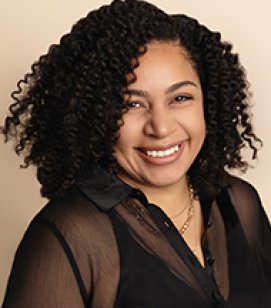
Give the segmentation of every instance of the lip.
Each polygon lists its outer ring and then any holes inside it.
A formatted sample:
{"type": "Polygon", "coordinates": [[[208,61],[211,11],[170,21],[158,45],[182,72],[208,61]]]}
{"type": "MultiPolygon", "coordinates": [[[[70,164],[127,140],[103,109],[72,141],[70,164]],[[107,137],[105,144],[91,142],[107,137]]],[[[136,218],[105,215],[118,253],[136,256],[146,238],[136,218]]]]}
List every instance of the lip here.
{"type": "Polygon", "coordinates": [[[175,143],[171,145],[163,146],[145,147],[141,147],[136,149],[139,156],[145,161],[153,165],[165,165],[173,163],[179,159],[179,158],[182,154],[184,150],[186,142],[184,141],[183,141],[179,143],[175,143]],[[154,151],[165,150],[175,146],[177,145],[179,146],[179,150],[170,155],[166,157],[153,157],[149,156],[144,152],[147,151],[154,151]]]}
{"type": "Polygon", "coordinates": [[[147,151],[164,151],[173,147],[177,145],[180,146],[181,146],[184,141],[179,141],[181,142],[177,142],[166,145],[162,145],[158,146],[158,145],[153,146],[141,147],[137,147],[136,149],[140,151],[146,152],[147,151]]]}

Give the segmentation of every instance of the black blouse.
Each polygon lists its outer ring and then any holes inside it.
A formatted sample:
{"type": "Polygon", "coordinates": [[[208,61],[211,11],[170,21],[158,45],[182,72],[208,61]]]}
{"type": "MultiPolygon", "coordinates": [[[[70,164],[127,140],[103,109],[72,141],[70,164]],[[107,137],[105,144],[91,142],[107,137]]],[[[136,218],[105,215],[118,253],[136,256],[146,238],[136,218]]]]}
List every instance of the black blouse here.
{"type": "Polygon", "coordinates": [[[101,170],[97,173],[89,174],[75,183],[73,187],[66,196],[49,202],[31,222],[17,250],[4,299],[3,308],[55,307],[64,308],[96,307],[101,308],[117,307],[134,308],[143,307],[167,308],[186,307],[271,308],[271,238],[270,225],[264,212],[256,191],[251,185],[235,177],[230,177],[230,187],[224,190],[213,200],[200,199],[205,230],[202,240],[205,267],[202,267],[171,221],[159,207],[149,203],[143,193],[134,189],[101,170]]]}

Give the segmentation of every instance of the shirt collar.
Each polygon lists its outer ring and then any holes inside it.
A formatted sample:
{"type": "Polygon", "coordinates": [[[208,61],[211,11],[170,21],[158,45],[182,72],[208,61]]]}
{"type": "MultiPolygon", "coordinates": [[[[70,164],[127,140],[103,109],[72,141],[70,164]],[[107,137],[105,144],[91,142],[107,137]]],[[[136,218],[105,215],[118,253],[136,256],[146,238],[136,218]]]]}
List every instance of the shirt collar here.
{"type": "MultiPolygon", "coordinates": [[[[98,166],[93,166],[86,172],[75,182],[75,186],[93,203],[100,209],[103,211],[107,211],[109,210],[129,197],[135,198],[139,200],[146,206],[148,205],[148,201],[145,195],[141,191],[130,186],[105,170],[97,165],[98,166]]],[[[213,199],[200,198],[200,203],[202,208],[203,218],[204,225],[207,230],[209,222],[212,200],[213,199]]]]}
{"type": "Polygon", "coordinates": [[[96,166],[91,168],[86,172],[75,182],[75,186],[92,202],[99,208],[103,211],[107,211],[124,200],[130,195],[133,190],[133,188],[105,170],[99,166],[96,166]]]}

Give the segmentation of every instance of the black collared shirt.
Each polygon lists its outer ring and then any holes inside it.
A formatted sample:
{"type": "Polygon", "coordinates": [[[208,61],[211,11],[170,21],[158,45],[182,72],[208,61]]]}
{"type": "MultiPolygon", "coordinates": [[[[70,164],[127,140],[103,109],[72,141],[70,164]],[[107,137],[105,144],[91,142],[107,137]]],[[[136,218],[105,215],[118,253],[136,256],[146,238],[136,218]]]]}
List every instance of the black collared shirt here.
{"type": "Polygon", "coordinates": [[[150,204],[142,192],[136,190],[100,169],[97,173],[90,173],[78,180],[66,196],[50,201],[32,221],[21,242],[16,254],[9,281],[3,307],[66,307],[95,307],[99,308],[116,307],[134,308],[143,307],[150,308],[193,307],[266,308],[271,307],[271,238],[270,225],[266,217],[255,189],[247,183],[234,177],[230,178],[231,185],[212,200],[200,200],[205,229],[202,244],[205,266],[202,267],[171,221],[157,205],[150,204]]]}

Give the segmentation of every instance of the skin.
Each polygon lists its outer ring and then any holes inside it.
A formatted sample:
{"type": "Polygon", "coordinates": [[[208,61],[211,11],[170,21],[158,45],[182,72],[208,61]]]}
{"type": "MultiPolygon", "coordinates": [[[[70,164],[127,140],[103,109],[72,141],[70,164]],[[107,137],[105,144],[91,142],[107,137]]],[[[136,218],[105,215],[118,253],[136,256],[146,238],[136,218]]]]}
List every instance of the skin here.
{"type": "Polygon", "coordinates": [[[177,43],[163,43],[153,42],[148,45],[148,50],[139,60],[139,66],[135,71],[137,81],[128,87],[126,98],[129,110],[123,117],[124,124],[120,130],[120,137],[115,148],[115,155],[122,170],[118,176],[125,181],[147,193],[151,197],[159,192],[170,189],[179,191],[186,181],[185,176],[192,163],[199,152],[205,137],[205,125],[203,109],[203,96],[199,78],[184,51],[177,43]],[[177,144],[181,145],[179,151],[170,157],[150,159],[143,154],[142,150],[165,149],[177,144]]]}
{"type": "MultiPolygon", "coordinates": [[[[115,156],[121,168],[118,177],[125,182],[143,191],[150,202],[159,205],[170,218],[187,205],[188,189],[186,174],[201,148],[205,138],[205,126],[203,106],[203,96],[199,77],[186,53],[178,43],[153,42],[147,45],[147,52],[139,58],[139,66],[135,70],[137,80],[127,88],[126,95],[126,102],[129,107],[129,111],[123,115],[123,125],[120,129],[120,135],[115,148],[115,156]],[[179,145],[178,151],[166,157],[150,157],[146,155],[146,151],[163,150],[179,145]]],[[[187,230],[186,235],[187,242],[191,246],[200,245],[201,219],[200,211],[198,206],[195,213],[194,226],[187,230]]],[[[178,217],[174,222],[177,227],[182,225],[186,217],[186,212],[184,216],[178,217]]],[[[197,256],[201,259],[201,251],[197,256]]]]}

